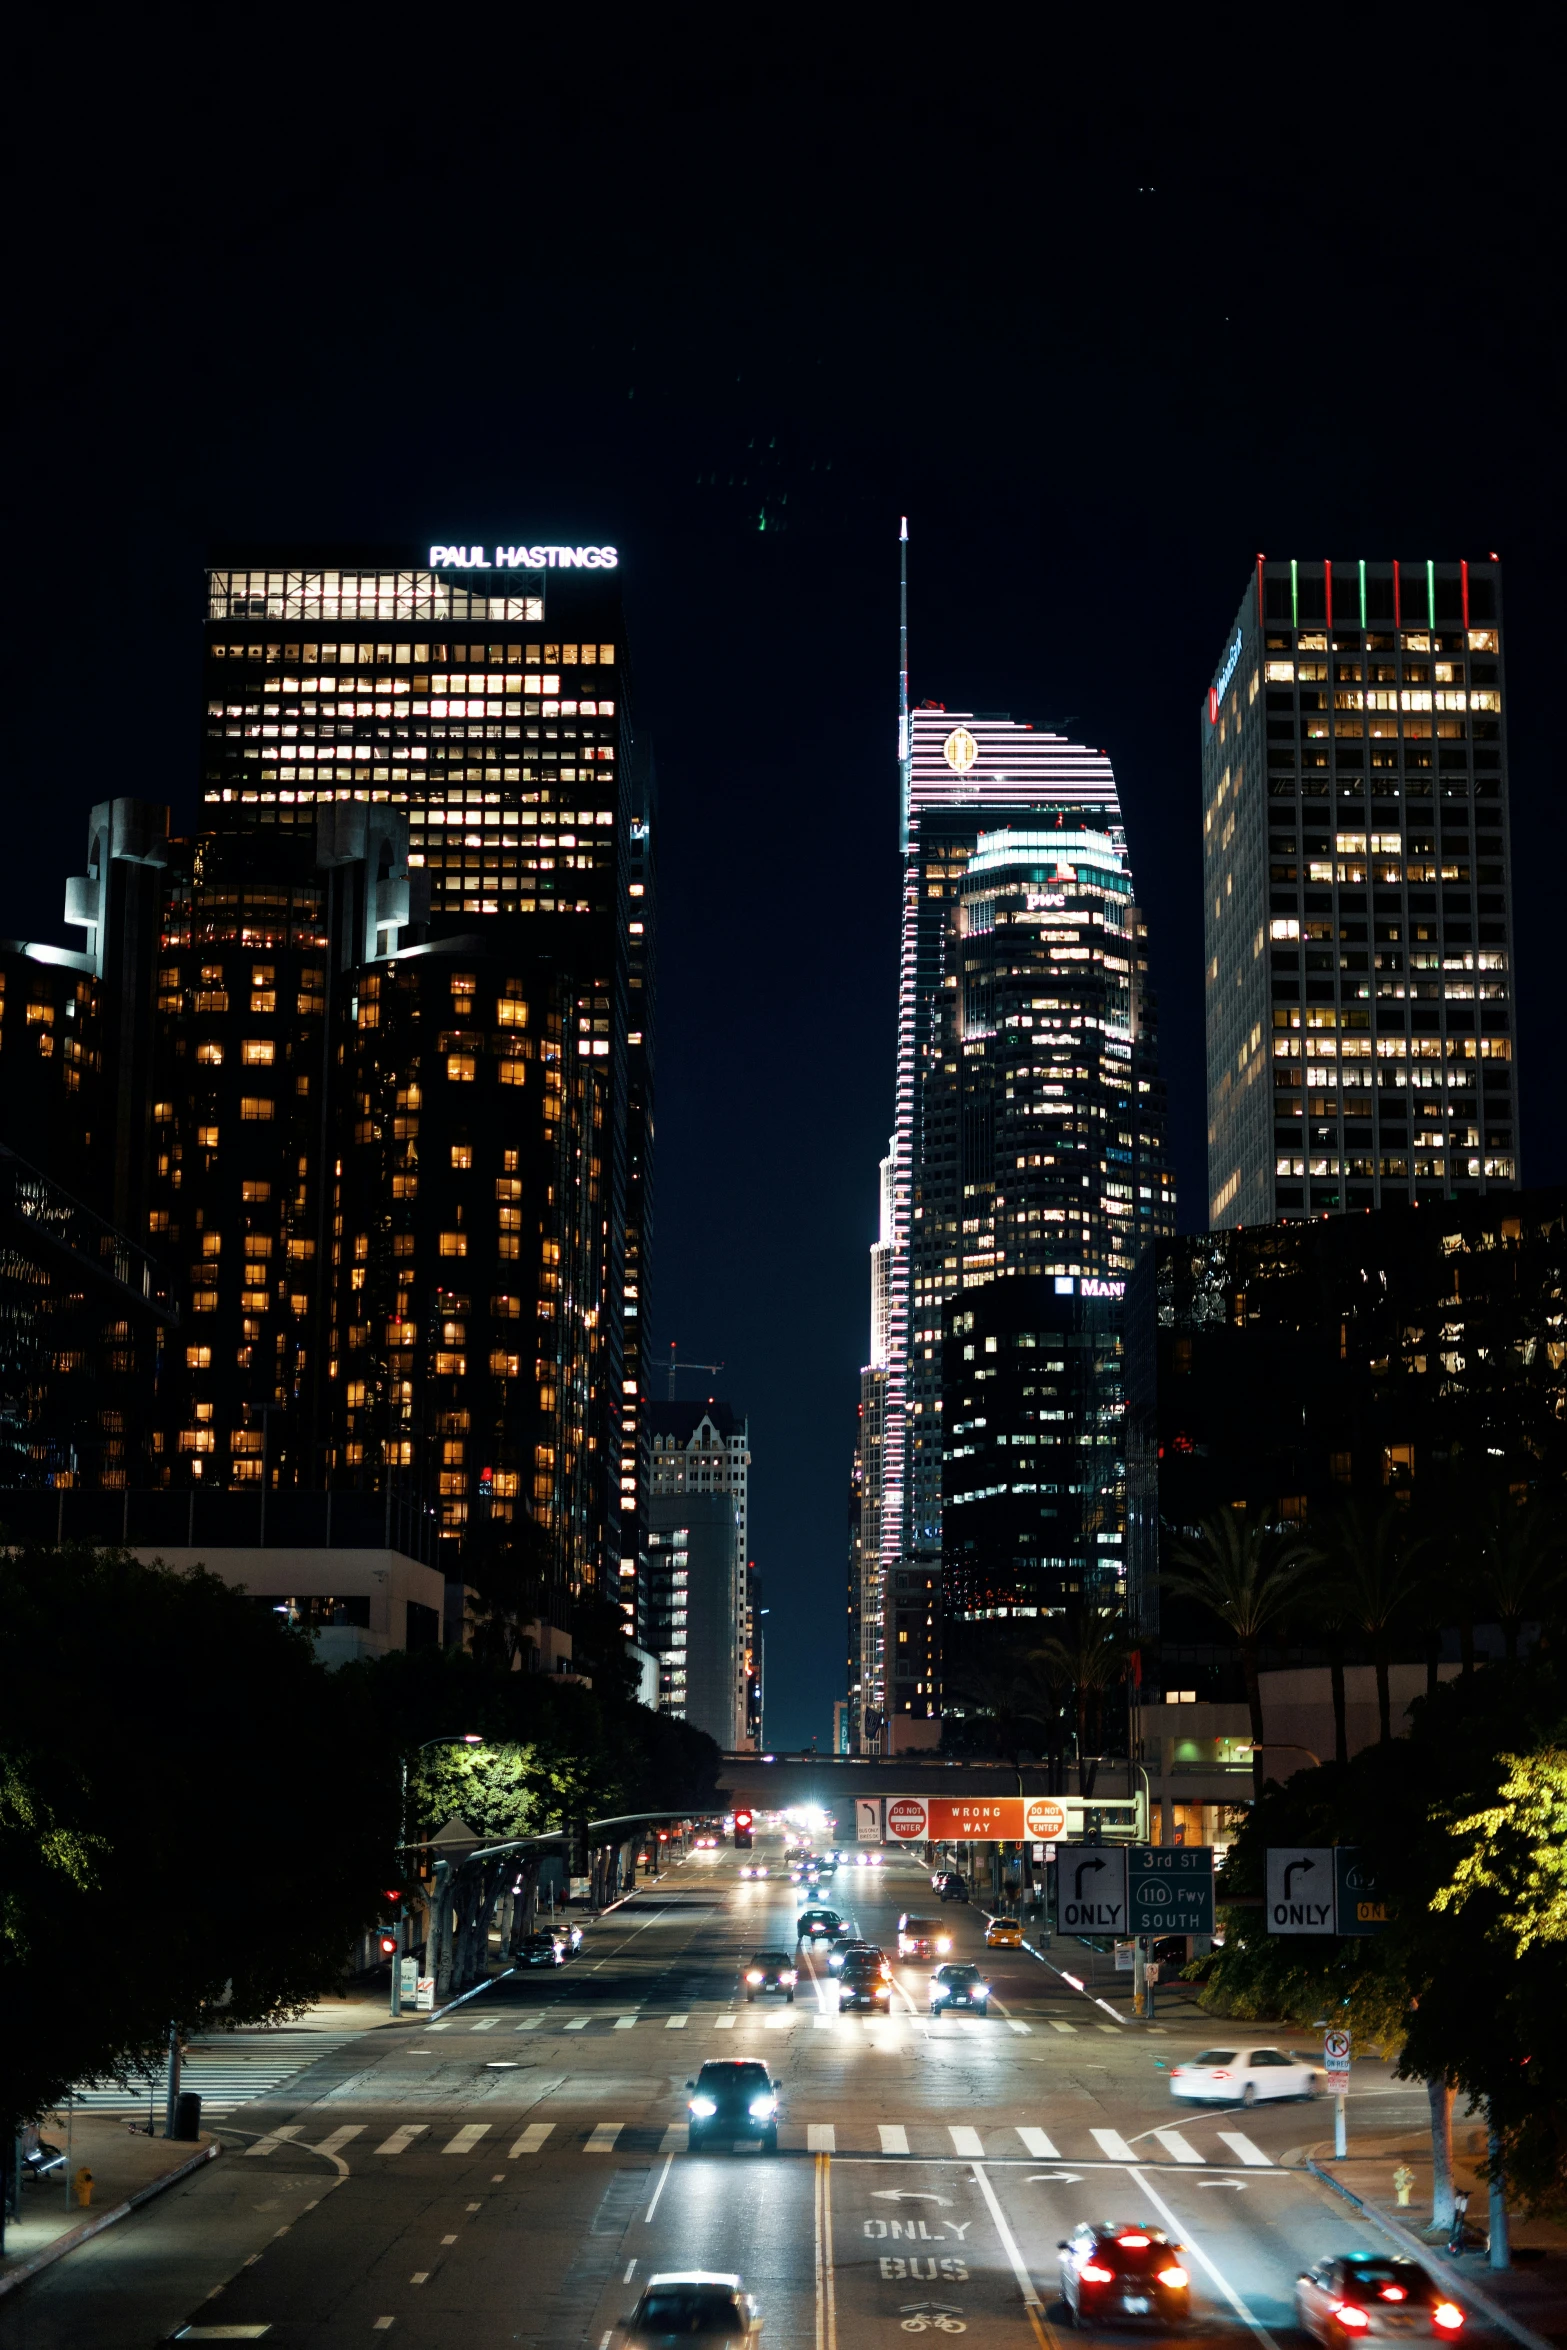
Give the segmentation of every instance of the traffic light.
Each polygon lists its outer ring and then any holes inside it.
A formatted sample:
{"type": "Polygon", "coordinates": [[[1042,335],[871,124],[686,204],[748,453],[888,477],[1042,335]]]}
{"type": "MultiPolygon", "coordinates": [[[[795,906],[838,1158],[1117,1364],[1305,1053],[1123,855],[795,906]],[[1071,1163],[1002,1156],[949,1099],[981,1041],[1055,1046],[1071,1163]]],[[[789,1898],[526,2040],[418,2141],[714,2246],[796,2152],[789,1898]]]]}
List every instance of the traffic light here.
{"type": "Polygon", "coordinates": [[[398,1952],[399,1937],[396,1929],[383,1929],[379,1935],[379,1950],[382,1957],[390,1959],[396,1956],[398,1952]]]}
{"type": "Polygon", "coordinates": [[[753,1814],[751,1809],[737,1809],[734,1816],[734,1845],[737,1850],[750,1850],[753,1845],[753,1814]]]}

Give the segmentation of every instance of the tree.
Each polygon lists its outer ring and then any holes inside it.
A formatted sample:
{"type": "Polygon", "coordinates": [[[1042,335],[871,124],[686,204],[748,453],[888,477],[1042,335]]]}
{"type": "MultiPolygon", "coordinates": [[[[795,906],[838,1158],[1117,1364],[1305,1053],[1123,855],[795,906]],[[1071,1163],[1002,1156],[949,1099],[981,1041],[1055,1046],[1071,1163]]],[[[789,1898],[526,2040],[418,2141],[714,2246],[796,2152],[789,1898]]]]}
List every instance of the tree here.
{"type": "Polygon", "coordinates": [[[472,1518],[462,1546],[463,1581],[473,1596],[468,1622],[474,1652],[480,1659],[510,1670],[525,1662],[551,1576],[553,1556],[549,1535],[530,1517],[502,1521],[486,1511],[472,1518]]]}
{"type": "Polygon", "coordinates": [[[1458,1531],[1455,1564],[1477,1581],[1490,1613],[1502,1627],[1507,1661],[1516,1660],[1523,1623],[1546,1610],[1560,1589],[1564,1573],[1563,1550],[1567,1535],[1558,1506],[1549,1497],[1528,1497],[1494,1488],[1476,1497],[1458,1531]]]}
{"type": "Polygon", "coordinates": [[[202,1572],[181,1575],[113,1551],[23,1546],[0,1557],[0,2011],[0,2134],[50,2108],[74,2081],[127,2077],[161,2062],[170,2024],[279,2022],[337,1984],[356,1935],[375,1922],[393,1882],[397,1781],[352,1682],[319,1666],[308,1636],[288,1629],[274,1611],[202,1572]]]}
{"type": "Polygon", "coordinates": [[[1220,1510],[1202,1521],[1196,1540],[1178,1539],[1170,1545],[1170,1561],[1160,1578],[1165,1590],[1197,1601],[1228,1628],[1241,1650],[1252,1736],[1254,1792],[1262,1794],[1264,1721],[1258,1657],[1265,1633],[1285,1620],[1294,1604],[1300,1579],[1314,1553],[1302,1538],[1271,1530],[1237,1510],[1220,1510]]]}
{"type": "Polygon", "coordinates": [[[1090,1758],[1099,1752],[1104,1693],[1127,1675],[1131,1649],[1124,1617],[1109,1609],[1081,1609],[1068,1617],[1064,1631],[1050,1636],[1029,1654],[1029,1661],[1040,1669],[1051,1684],[1071,1692],[1076,1728],[1080,1794],[1088,1792],[1092,1783],[1090,1758]]]}
{"type": "MultiPolygon", "coordinates": [[[[1375,1669],[1380,1740],[1391,1741],[1390,1671],[1394,1628],[1417,1587],[1418,1540],[1412,1539],[1407,1514],[1398,1501],[1390,1498],[1375,1508],[1358,1495],[1326,1520],[1315,1553],[1327,1570],[1328,1584],[1321,1601],[1341,1625],[1347,1622],[1366,1637],[1375,1669]]],[[[1336,1730],[1341,1702],[1341,1690],[1335,1692],[1336,1730]]],[[[1309,1602],[1314,1615],[1319,1601],[1314,1589],[1309,1602]]]]}

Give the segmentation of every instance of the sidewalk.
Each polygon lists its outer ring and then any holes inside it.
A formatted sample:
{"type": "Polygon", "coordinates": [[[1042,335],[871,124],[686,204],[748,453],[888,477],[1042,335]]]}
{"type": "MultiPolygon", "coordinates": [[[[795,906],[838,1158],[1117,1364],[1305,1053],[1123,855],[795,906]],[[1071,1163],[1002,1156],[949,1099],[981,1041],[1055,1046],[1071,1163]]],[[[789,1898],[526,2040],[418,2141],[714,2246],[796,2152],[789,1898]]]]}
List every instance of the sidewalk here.
{"type": "MultiPolygon", "coordinates": [[[[0,2296],[129,2212],[223,2150],[218,2136],[207,2132],[191,2143],[133,2133],[122,2114],[76,2114],[71,2126],[69,2176],[84,2167],[92,2172],[92,2201],[84,2210],[67,2191],[68,2175],[59,2171],[25,2184],[21,2191],[21,2217],[7,2224],[5,2257],[0,2260],[0,2296]]],[[[50,2116],[41,2127],[41,2137],[64,2151],[68,2141],[65,2115],[50,2116]]]]}
{"type": "MultiPolygon", "coordinates": [[[[1516,2266],[1503,2272],[1490,2269],[1484,2249],[1471,2250],[1454,2262],[1442,2250],[1446,2230],[1430,2230],[1432,2167],[1429,2134],[1407,2131],[1350,2136],[1351,2151],[1342,2162],[1332,2159],[1331,2140],[1310,2150],[1314,2167],[1336,2181],[1366,2209],[1415,2235],[1460,2285],[1472,2284],[1505,2314],[1537,2336],[1567,2346],[1567,2228],[1554,2221],[1509,2215],[1509,2233],[1516,2266]],[[1407,2206],[1400,2207],[1393,2176],[1403,2166],[1414,2175],[1407,2206]]],[[[1476,2169],[1485,2152],[1484,2126],[1454,2117],[1454,2181],[1470,2191],[1468,2229],[1483,2240],[1488,2229],[1488,2186],[1476,2169]]]]}

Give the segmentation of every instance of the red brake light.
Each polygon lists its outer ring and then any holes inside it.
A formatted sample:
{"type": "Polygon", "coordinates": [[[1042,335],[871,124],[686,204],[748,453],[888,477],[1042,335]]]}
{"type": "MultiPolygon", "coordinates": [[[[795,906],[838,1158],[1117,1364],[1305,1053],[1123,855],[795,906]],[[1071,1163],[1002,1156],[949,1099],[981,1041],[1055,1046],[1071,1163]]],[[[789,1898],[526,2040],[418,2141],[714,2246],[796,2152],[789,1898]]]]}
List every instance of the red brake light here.
{"type": "Polygon", "coordinates": [[[1449,2301],[1442,2301],[1434,2306],[1432,2312],[1433,2323],[1447,2332],[1455,2332],[1461,2328],[1464,2322],[1464,2313],[1457,2305],[1449,2301]]]}
{"type": "Polygon", "coordinates": [[[1179,2265],[1173,2265],[1158,2272],[1158,2281],[1172,2289],[1183,2289],[1189,2284],[1189,2276],[1187,2270],[1179,2265]]]}
{"type": "Polygon", "coordinates": [[[1094,2283],[1108,2283],[1113,2281],[1113,2271],[1091,2262],[1080,2265],[1079,2273],[1083,2281],[1094,2283]]]}
{"type": "Polygon", "coordinates": [[[1129,2248],[1146,2248],[1150,2242],[1150,2238],[1144,2233],[1129,2232],[1115,2239],[1119,2245],[1129,2248]]]}
{"type": "Polygon", "coordinates": [[[1331,2313],[1346,2330],[1357,2331],[1368,2330],[1369,2318],[1364,2309],[1350,2303],[1340,2303],[1334,2307],[1331,2313]]]}
{"type": "Polygon", "coordinates": [[[1219,2080],[1225,2080],[1231,2076],[1227,2068],[1215,2068],[1212,2074],[1212,2078],[1219,2080]]]}

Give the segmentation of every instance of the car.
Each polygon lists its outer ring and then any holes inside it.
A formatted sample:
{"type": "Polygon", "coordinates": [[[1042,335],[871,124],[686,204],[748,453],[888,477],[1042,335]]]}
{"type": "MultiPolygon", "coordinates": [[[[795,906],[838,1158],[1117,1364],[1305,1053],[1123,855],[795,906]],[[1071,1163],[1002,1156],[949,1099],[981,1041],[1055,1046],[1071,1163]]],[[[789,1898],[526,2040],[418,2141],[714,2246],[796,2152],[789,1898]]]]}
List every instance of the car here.
{"type": "Polygon", "coordinates": [[[898,1919],[898,1952],[900,1957],[945,1959],[953,1949],[953,1937],[950,1930],[938,1921],[911,1913],[904,1913],[898,1919]]]}
{"type": "Polygon", "coordinates": [[[847,1955],[851,1952],[869,1947],[856,1929],[846,1925],[842,1927],[829,1938],[826,1954],[829,1971],[834,1974],[839,1972],[847,1955]]]}
{"type": "Polygon", "coordinates": [[[822,1880],[830,1882],[835,1876],[838,1864],[835,1856],[828,1854],[822,1856],[817,1865],[817,1874],[822,1880]]]}
{"type": "Polygon", "coordinates": [[[813,1905],[802,1910],[797,1920],[797,1941],[828,1940],[842,1928],[843,1921],[839,1913],[834,1910],[813,1905]]]}
{"type": "Polygon", "coordinates": [[[994,1916],[987,1921],[984,1938],[986,1948],[1021,1948],[1023,1939],[1021,1922],[1017,1918],[1009,1916],[994,1916]]]}
{"type": "Polygon", "coordinates": [[[705,2350],[737,2350],[754,2342],[763,2325],[754,2299],[746,2293],[738,2275],[716,2272],[661,2272],[649,2277],[635,2308],[623,2322],[620,2339],[626,2350],[651,2350],[674,2341],[699,2340],[705,2350]]]}
{"type": "Polygon", "coordinates": [[[968,1902],[969,1894],[966,1882],[958,1871],[942,1870],[934,1873],[931,1880],[932,1888],[943,1902],[953,1901],[963,1903],[968,1902]]]}
{"type": "Polygon", "coordinates": [[[516,1964],[522,1968],[556,1967],[564,1963],[568,1953],[565,1935],[551,1931],[539,1931],[524,1937],[517,1948],[516,1964]]]}
{"type": "Polygon", "coordinates": [[[1465,2320],[1462,2308],[1415,2261],[1397,2256],[1355,2252],[1323,2260],[1297,2278],[1295,2300],[1297,2321],[1301,2329],[1321,2343],[1339,2345],[1356,2340],[1397,2335],[1401,2339],[1451,2340],[1462,2332],[1465,2320]]]}
{"type": "Polygon", "coordinates": [[[789,2004],[794,2002],[797,1972],[790,1954],[778,1951],[762,1951],[754,1954],[744,1970],[747,2002],[753,2004],[758,1994],[770,1991],[781,1993],[789,2004]]]}
{"type": "Polygon", "coordinates": [[[700,1852],[715,1851],[719,1849],[719,1840],[717,1836],[710,1834],[703,1834],[696,1837],[694,1845],[694,1849],[700,1852]]]}
{"type": "Polygon", "coordinates": [[[991,1987],[976,1965],[964,1963],[946,1963],[936,1968],[930,1977],[930,2011],[933,2015],[961,2008],[987,2013],[991,1987]]]}
{"type": "Polygon", "coordinates": [[[1267,2100],[1310,2099],[1318,2095],[1325,2077],[1321,2068],[1309,2059],[1298,2057],[1273,2046],[1209,2048],[1190,2062],[1173,2066],[1170,2078],[1171,2094],[1177,2101],[1253,2104],[1267,2100]]]}
{"type": "Polygon", "coordinates": [[[890,2012],[892,1992],[890,1968],[882,1952],[867,1945],[851,1951],[846,1957],[838,1977],[838,2004],[841,2012],[862,2008],[875,2012],[890,2012]]]}
{"type": "Polygon", "coordinates": [[[688,2148],[694,2152],[712,2141],[729,2142],[739,2138],[759,2138],[765,2151],[777,2152],[779,2094],[765,2064],[758,2059],[713,2059],[703,2064],[696,2079],[688,2082],[688,2148]]]}
{"type": "Polygon", "coordinates": [[[1180,2244],[1160,2230],[1142,2224],[1084,2223],[1059,2245],[1062,2300],[1073,2324],[1144,2319],[1163,2325],[1178,2324],[1189,2316],[1189,2276],[1180,2244]]]}
{"type": "Polygon", "coordinates": [[[769,1875],[769,1867],[765,1864],[746,1863],[741,1866],[739,1873],[743,1879],[766,1879],[769,1875]]]}

